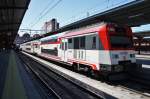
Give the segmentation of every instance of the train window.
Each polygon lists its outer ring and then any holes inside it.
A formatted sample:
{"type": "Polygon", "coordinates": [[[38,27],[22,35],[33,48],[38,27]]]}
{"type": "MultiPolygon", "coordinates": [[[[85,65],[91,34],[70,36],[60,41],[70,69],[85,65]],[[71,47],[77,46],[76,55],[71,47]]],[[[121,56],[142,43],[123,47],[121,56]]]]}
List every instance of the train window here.
{"type": "Polygon", "coordinates": [[[85,49],[85,36],[81,37],[80,38],[80,47],[81,49],[85,49]]]}
{"type": "Polygon", "coordinates": [[[65,44],[65,49],[63,50],[67,50],[67,42],[63,43],[65,44]]]}
{"type": "Polygon", "coordinates": [[[101,39],[98,37],[99,41],[98,39],[99,46],[98,44],[99,47],[99,50],[102,50],[103,49],[103,45],[101,39]]]}
{"type": "Polygon", "coordinates": [[[70,38],[69,40],[68,38],[68,43],[72,43],[72,38],[70,38]]]}
{"type": "Polygon", "coordinates": [[[52,43],[57,42],[57,39],[48,39],[50,40],[45,40],[41,41],[42,44],[47,43],[52,43]]]}
{"type": "Polygon", "coordinates": [[[26,50],[31,50],[31,48],[26,48],[26,50]]]}
{"type": "Polygon", "coordinates": [[[96,37],[95,35],[92,39],[92,49],[96,49],[96,37]]]}
{"type": "Polygon", "coordinates": [[[68,42],[68,49],[73,49],[73,39],[69,39],[68,42]]]}
{"type": "Polygon", "coordinates": [[[31,45],[31,43],[27,43],[26,45],[31,45]]]}
{"type": "Polygon", "coordinates": [[[74,39],[74,49],[79,49],[79,39],[80,38],[76,37],[74,39]]]}
{"type": "Polygon", "coordinates": [[[61,43],[59,49],[61,49],[61,45],[62,45],[61,43]]]}
{"type": "Polygon", "coordinates": [[[62,47],[61,45],[63,51],[64,49],[64,43],[62,41],[62,47]]]}

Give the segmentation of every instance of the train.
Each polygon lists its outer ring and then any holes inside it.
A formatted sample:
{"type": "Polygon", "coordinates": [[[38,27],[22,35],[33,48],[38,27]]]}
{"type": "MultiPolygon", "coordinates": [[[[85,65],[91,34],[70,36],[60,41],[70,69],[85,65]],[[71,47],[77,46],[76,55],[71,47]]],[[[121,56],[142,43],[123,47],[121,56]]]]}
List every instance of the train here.
{"type": "Polygon", "coordinates": [[[103,23],[94,24],[79,28],[66,31],[45,37],[40,39],[27,42],[24,43],[20,45],[20,49],[29,53],[35,54],[41,57],[47,58],[47,59],[59,62],[66,64],[72,68],[74,70],[79,71],[83,71],[87,72],[92,75],[100,76],[99,75],[107,77],[111,75],[114,75],[122,73],[127,73],[133,70],[137,66],[136,62],[135,53],[133,45],[133,36],[131,28],[125,25],[120,25],[115,23],[111,23],[101,22],[103,23]]]}

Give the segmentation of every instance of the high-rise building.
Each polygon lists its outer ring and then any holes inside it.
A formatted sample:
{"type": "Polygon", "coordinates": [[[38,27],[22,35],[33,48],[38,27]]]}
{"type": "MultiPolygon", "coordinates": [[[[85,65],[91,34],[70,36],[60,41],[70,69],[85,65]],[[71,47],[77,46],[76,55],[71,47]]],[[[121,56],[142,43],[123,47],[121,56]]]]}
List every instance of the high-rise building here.
{"type": "Polygon", "coordinates": [[[58,29],[59,28],[59,24],[56,19],[53,19],[49,21],[44,23],[43,28],[42,26],[43,34],[46,33],[54,31],[58,29]]]}

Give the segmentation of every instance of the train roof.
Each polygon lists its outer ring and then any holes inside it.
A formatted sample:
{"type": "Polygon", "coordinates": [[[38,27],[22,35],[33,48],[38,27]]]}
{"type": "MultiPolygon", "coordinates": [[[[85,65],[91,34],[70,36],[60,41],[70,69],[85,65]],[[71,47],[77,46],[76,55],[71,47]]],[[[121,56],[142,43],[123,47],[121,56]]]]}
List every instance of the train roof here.
{"type": "Polygon", "coordinates": [[[65,34],[67,32],[62,32],[64,33],[59,33],[54,35],[48,36],[40,39],[40,41],[43,41],[52,39],[56,39],[65,34]]]}
{"type": "MultiPolygon", "coordinates": [[[[71,31],[67,31],[64,35],[61,36],[61,38],[72,37],[73,36],[87,34],[97,32],[101,29],[99,28],[102,28],[102,24],[95,24],[97,25],[93,25],[81,28],[72,30],[71,31]]],[[[105,25],[104,23],[103,25],[105,25]]]]}

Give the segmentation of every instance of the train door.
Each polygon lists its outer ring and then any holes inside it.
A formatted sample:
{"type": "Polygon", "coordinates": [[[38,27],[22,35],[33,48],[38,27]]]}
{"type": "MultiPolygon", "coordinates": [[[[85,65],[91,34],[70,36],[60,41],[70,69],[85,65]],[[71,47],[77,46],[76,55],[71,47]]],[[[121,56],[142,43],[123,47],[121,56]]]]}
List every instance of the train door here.
{"type": "Polygon", "coordinates": [[[67,39],[63,39],[65,40],[62,40],[62,45],[61,43],[62,47],[62,51],[61,56],[63,61],[67,62],[67,54],[68,44],[67,39]]]}
{"type": "Polygon", "coordinates": [[[80,50],[78,52],[78,59],[85,60],[86,59],[85,55],[86,53],[84,49],[80,50]]]}
{"type": "Polygon", "coordinates": [[[86,38],[87,37],[83,36],[79,38],[79,46],[80,44],[79,49],[80,49],[78,53],[79,59],[84,60],[86,60],[86,56],[85,43],[86,38]]]}
{"type": "Polygon", "coordinates": [[[85,45],[85,41],[86,37],[84,36],[80,37],[75,37],[74,40],[74,58],[82,60],[86,60],[86,54],[85,45]]]}
{"type": "Polygon", "coordinates": [[[40,50],[40,45],[37,43],[38,44],[34,44],[33,49],[33,53],[39,54],[40,50]]]}
{"type": "Polygon", "coordinates": [[[33,53],[35,53],[35,47],[34,43],[30,46],[33,48],[31,48],[33,53]]]}

